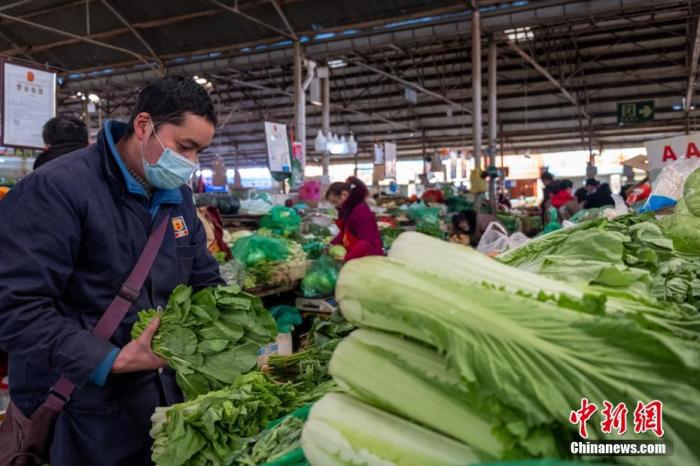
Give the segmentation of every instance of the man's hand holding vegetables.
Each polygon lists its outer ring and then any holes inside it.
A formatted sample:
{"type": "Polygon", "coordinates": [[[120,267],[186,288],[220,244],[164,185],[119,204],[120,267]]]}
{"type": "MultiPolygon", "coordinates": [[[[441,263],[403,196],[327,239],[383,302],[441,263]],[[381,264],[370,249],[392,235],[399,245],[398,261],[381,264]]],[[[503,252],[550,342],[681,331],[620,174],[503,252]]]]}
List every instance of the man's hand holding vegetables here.
{"type": "Polygon", "coordinates": [[[131,341],[121,349],[112,367],[112,373],[124,373],[148,370],[156,370],[168,366],[167,361],[154,353],[151,346],[152,339],[159,327],[160,320],[157,318],[152,321],[138,338],[131,341]]]}

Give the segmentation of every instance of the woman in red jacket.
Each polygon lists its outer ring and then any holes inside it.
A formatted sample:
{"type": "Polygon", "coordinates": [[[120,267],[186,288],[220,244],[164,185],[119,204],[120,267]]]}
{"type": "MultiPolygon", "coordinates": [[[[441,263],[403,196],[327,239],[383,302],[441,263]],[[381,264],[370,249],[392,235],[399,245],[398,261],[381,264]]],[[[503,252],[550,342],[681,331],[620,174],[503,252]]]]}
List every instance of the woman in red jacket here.
{"type": "Polygon", "coordinates": [[[332,242],[332,244],[343,245],[347,251],[345,261],[372,255],[384,255],[383,247],[376,220],[365,200],[369,193],[364,183],[356,177],[349,177],[346,182],[336,182],[331,184],[326,194],[326,199],[334,205],[339,211],[339,217],[336,223],[341,231],[332,242]]]}

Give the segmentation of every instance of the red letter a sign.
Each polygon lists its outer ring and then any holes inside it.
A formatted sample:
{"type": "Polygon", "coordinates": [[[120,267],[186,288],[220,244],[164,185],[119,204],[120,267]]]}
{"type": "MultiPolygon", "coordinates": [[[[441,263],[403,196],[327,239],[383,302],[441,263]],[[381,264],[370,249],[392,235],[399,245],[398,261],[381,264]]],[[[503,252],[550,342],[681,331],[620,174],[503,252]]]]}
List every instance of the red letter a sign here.
{"type": "Polygon", "coordinates": [[[670,145],[665,145],[664,148],[663,153],[662,162],[666,162],[668,160],[677,160],[677,157],[673,151],[673,150],[670,145]]]}

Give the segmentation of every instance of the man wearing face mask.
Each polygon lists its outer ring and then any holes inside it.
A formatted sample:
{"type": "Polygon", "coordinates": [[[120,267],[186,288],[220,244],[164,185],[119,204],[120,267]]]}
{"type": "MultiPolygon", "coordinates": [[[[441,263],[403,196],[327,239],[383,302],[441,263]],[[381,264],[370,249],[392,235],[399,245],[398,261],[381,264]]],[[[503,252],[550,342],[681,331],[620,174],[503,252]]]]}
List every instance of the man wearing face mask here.
{"type": "Polygon", "coordinates": [[[185,184],[198,166],[198,154],[211,143],[217,118],[212,103],[204,88],[187,78],[163,78],[142,89],[128,124],[108,120],[98,137],[97,143],[67,155],[31,173],[12,190],[0,204],[0,238],[0,348],[9,353],[11,400],[24,416],[31,416],[49,396],[60,377],[76,385],[56,422],[50,449],[51,466],[86,465],[150,465],[150,418],[156,407],[181,402],[183,397],[166,362],[151,352],[151,339],[159,324],[156,320],[139,339],[131,341],[130,330],[139,310],[165,306],[169,295],[179,283],[196,288],[222,284],[216,260],[207,252],[205,231],[197,217],[190,189],[185,184]],[[141,290],[131,290],[132,304],[109,341],[90,333],[116,295],[123,296],[123,286],[156,226],[163,225],[166,232],[141,290]]]}

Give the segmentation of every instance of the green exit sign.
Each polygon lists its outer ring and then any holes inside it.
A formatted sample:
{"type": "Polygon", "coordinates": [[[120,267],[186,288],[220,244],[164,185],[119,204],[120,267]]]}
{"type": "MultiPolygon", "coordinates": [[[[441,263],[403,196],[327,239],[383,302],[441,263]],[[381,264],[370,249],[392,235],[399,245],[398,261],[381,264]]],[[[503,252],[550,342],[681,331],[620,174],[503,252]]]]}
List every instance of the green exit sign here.
{"type": "Polygon", "coordinates": [[[655,110],[654,101],[642,101],[638,102],[617,103],[617,119],[620,124],[645,122],[654,120],[655,110]]]}

